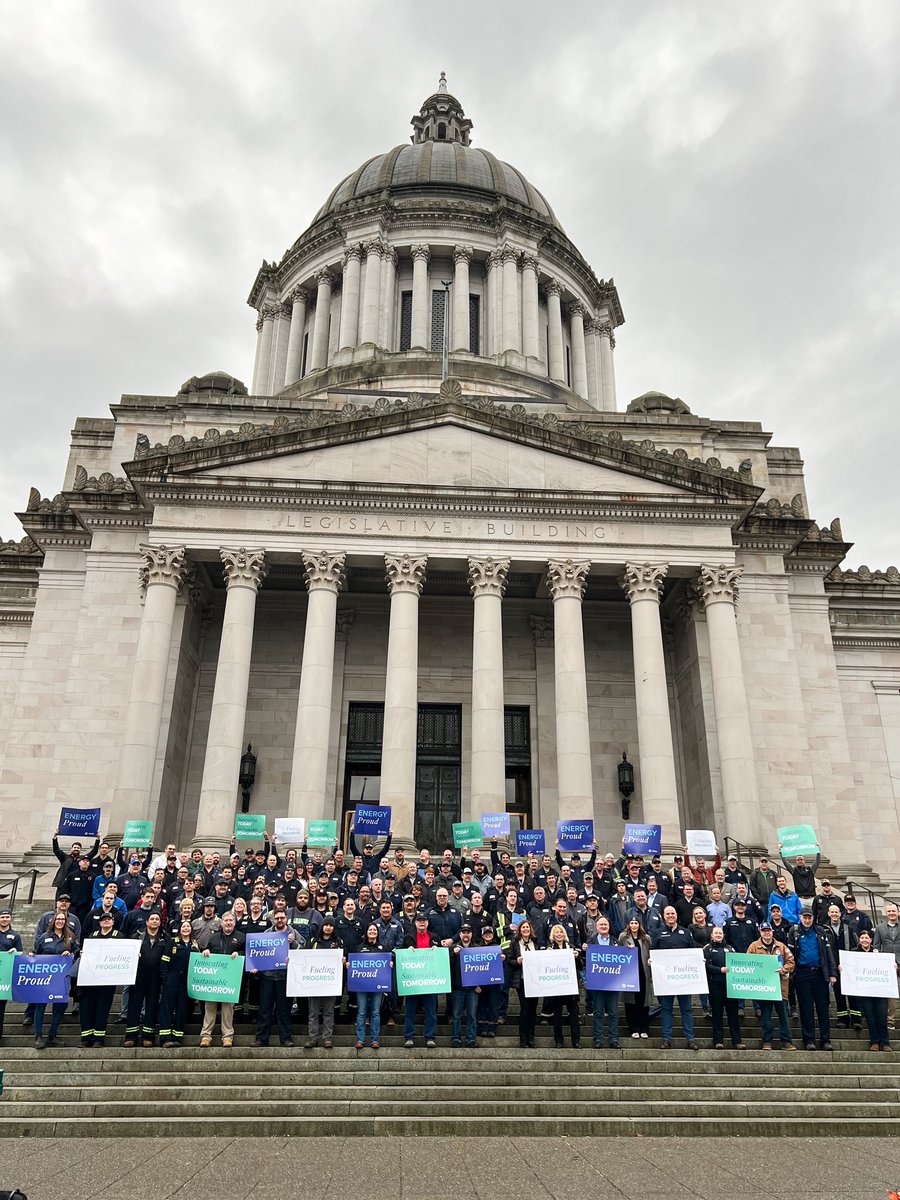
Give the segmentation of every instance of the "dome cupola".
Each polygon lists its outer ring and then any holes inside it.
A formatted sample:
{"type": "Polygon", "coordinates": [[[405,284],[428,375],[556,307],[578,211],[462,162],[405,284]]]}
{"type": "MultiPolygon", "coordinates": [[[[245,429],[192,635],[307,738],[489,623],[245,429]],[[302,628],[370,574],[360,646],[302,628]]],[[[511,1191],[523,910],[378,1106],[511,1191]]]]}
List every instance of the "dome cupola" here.
{"type": "Polygon", "coordinates": [[[425,100],[419,113],[410,119],[414,132],[410,140],[415,144],[421,144],[427,141],[439,141],[454,142],[468,147],[473,123],[466,117],[459,101],[448,91],[446,75],[442,70],[440,76],[438,90],[425,100]]]}

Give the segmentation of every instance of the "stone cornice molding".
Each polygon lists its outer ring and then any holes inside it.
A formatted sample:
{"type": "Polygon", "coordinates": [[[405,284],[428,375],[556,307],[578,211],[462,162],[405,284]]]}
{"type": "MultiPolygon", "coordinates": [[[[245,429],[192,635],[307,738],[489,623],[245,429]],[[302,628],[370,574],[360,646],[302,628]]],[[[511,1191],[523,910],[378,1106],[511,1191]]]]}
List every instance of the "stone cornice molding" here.
{"type": "Polygon", "coordinates": [[[510,562],[508,558],[499,559],[491,556],[479,559],[468,558],[468,580],[472,596],[489,595],[502,598],[505,591],[510,562]]]}
{"type": "Polygon", "coordinates": [[[184,546],[169,547],[165,546],[143,545],[139,547],[140,555],[138,570],[141,589],[146,590],[149,586],[158,585],[168,586],[178,590],[184,581],[187,570],[186,550],[184,546]]]}
{"type": "Polygon", "coordinates": [[[265,550],[261,549],[249,551],[242,547],[237,549],[221,548],[220,557],[223,564],[223,573],[227,588],[238,587],[248,587],[257,592],[266,574],[265,550]]]}
{"type": "Polygon", "coordinates": [[[664,582],[669,569],[667,563],[645,563],[626,562],[624,573],[621,580],[621,586],[631,605],[638,601],[649,600],[660,603],[664,582]]]}
{"type": "Polygon", "coordinates": [[[554,601],[565,598],[572,598],[582,601],[591,567],[590,561],[570,559],[563,560],[549,560],[547,566],[547,587],[554,601]]]}
{"type": "Polygon", "coordinates": [[[385,554],[386,580],[390,594],[405,593],[420,595],[425,581],[427,564],[427,556],[413,557],[406,553],[397,555],[385,554]]]}
{"type": "Polygon", "coordinates": [[[429,246],[424,244],[416,244],[411,247],[410,255],[414,262],[421,260],[427,263],[431,256],[429,246]]]}
{"type": "Polygon", "coordinates": [[[472,246],[466,245],[456,245],[453,250],[453,259],[454,263],[466,262],[467,264],[471,259],[474,252],[472,246]]]}
{"type": "Polygon", "coordinates": [[[827,583],[854,583],[866,585],[900,585],[900,571],[896,566],[890,565],[884,570],[872,570],[865,564],[854,570],[843,570],[836,568],[828,575],[827,583]]]}
{"type": "Polygon", "coordinates": [[[305,571],[305,580],[308,591],[325,590],[339,593],[346,581],[346,554],[302,550],[301,555],[305,571]]]}
{"type": "Polygon", "coordinates": [[[697,590],[704,608],[708,608],[713,603],[736,603],[738,594],[738,582],[743,572],[742,567],[725,564],[704,564],[700,567],[697,579],[697,590]]]}

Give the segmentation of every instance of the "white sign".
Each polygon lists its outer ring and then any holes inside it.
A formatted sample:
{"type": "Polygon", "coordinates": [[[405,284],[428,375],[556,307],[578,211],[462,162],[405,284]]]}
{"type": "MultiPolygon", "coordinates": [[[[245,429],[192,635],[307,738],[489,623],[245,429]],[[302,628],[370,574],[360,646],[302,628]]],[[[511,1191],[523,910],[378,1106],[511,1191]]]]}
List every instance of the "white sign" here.
{"type": "Polygon", "coordinates": [[[578,995],[578,983],[574,953],[571,949],[536,951],[522,955],[524,988],[526,997],[578,995]]]}
{"type": "Polygon", "coordinates": [[[285,818],[275,818],[274,823],[274,833],[280,845],[303,845],[305,841],[305,817],[287,817],[285,818]]]}
{"type": "Polygon", "coordinates": [[[122,938],[95,939],[86,938],[82,949],[78,973],[79,987],[129,985],[135,984],[141,940],[122,938]]]}
{"type": "Polygon", "coordinates": [[[343,989],[343,952],[339,950],[309,950],[300,949],[289,952],[287,973],[286,990],[288,996],[312,996],[341,997],[343,989]]]}
{"type": "Polygon", "coordinates": [[[652,950],[650,957],[653,986],[656,996],[681,995],[703,995],[709,991],[702,948],[692,949],[652,950]]]}
{"type": "Polygon", "coordinates": [[[896,959],[893,953],[865,952],[839,950],[841,992],[846,996],[852,996],[898,998],[898,980],[896,959]]]}
{"type": "Polygon", "coordinates": [[[710,830],[686,830],[686,846],[688,855],[715,859],[717,853],[715,832],[710,830]]]}

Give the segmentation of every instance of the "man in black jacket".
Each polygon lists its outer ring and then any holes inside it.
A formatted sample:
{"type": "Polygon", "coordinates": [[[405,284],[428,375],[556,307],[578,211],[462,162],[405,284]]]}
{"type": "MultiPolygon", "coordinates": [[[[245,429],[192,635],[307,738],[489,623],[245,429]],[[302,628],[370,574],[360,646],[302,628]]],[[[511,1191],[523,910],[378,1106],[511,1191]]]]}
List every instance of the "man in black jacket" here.
{"type": "Polygon", "coordinates": [[[832,950],[825,932],[814,925],[811,905],[802,908],[799,927],[793,927],[788,936],[788,946],[794,956],[796,988],[804,1050],[816,1050],[815,1025],[818,1019],[820,1041],[819,1049],[833,1050],[830,1039],[829,986],[837,981],[837,971],[832,950]]]}
{"type": "MultiPolygon", "coordinates": [[[[814,863],[811,867],[806,864],[806,858],[802,855],[798,855],[795,859],[793,868],[782,855],[782,862],[785,869],[792,877],[795,893],[802,899],[813,899],[816,894],[816,872],[821,862],[821,854],[817,853],[814,863]]],[[[783,844],[779,843],[780,850],[783,844]]]]}
{"type": "MultiPolygon", "coordinates": [[[[660,996],[661,1014],[662,1048],[667,1050],[672,1048],[674,1003],[677,998],[681,1015],[682,1026],[688,1049],[697,1050],[698,1046],[694,1038],[693,1018],[691,1009],[692,995],[660,996]]],[[[654,952],[668,950],[696,950],[696,945],[687,930],[678,924],[678,915],[674,906],[668,904],[663,912],[663,927],[652,940],[651,959],[654,952]]]]}

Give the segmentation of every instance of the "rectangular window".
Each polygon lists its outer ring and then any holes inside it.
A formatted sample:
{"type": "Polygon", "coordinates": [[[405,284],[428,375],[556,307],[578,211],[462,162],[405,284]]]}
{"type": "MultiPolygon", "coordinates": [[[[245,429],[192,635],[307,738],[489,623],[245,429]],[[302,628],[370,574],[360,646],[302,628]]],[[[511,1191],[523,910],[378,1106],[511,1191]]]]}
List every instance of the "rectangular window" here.
{"type": "Polygon", "coordinates": [[[411,345],[412,299],[412,290],[401,292],[400,321],[400,334],[399,351],[408,351],[411,345]]]}
{"type": "Polygon", "coordinates": [[[480,352],[480,296],[476,294],[469,294],[469,352],[477,356],[480,352]]]}
{"type": "Polygon", "coordinates": [[[309,341],[309,333],[305,333],[303,338],[300,374],[301,378],[305,376],[307,368],[308,345],[309,341]]]}
{"type": "Polygon", "coordinates": [[[447,293],[444,289],[434,289],[432,293],[432,315],[431,338],[431,351],[436,352],[442,352],[444,341],[444,328],[447,293]]]}
{"type": "Polygon", "coordinates": [[[566,385],[571,387],[571,365],[570,348],[567,346],[565,350],[565,363],[566,385]]]}

